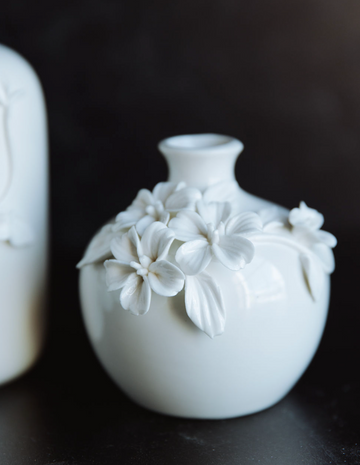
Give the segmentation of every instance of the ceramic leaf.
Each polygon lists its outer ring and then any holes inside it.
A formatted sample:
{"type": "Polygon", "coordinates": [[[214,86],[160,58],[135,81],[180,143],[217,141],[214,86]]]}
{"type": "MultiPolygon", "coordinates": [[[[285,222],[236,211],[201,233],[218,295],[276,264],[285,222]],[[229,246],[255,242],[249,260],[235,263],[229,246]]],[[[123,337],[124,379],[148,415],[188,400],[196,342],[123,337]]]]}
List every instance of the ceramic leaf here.
{"type": "Polygon", "coordinates": [[[319,299],[321,295],[323,289],[324,283],[324,272],[320,262],[315,256],[308,254],[300,254],[300,259],[307,282],[312,296],[315,301],[319,299]]]}
{"type": "Polygon", "coordinates": [[[185,301],[186,311],[189,317],[197,327],[203,331],[212,338],[223,333],[225,326],[225,309],[222,294],[219,287],[208,273],[204,272],[195,276],[187,276],[185,284],[185,301]]]}

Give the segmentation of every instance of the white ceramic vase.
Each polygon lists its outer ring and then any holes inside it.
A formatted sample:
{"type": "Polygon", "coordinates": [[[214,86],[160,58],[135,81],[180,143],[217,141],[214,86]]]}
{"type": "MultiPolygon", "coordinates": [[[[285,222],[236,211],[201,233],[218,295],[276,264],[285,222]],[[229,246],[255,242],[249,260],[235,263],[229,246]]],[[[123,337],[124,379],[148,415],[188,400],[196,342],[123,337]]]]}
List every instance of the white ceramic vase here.
{"type": "Polygon", "coordinates": [[[213,134],[176,136],[162,141],[159,146],[169,165],[169,181],[156,186],[153,192],[142,189],[131,206],[98,232],[90,244],[81,263],[80,291],[84,322],[95,352],[108,373],[127,395],[140,405],[161,413],[192,418],[221,419],[254,413],[271,406],[283,398],[295,384],[308,366],[320,342],[327,315],[329,299],[329,275],[335,266],[331,248],[337,243],[335,237],[320,229],[324,217],[304,203],[290,211],[249,194],[240,189],[234,178],[234,164],[243,147],[240,141],[230,137],[213,134]]]}
{"type": "Polygon", "coordinates": [[[5,46],[0,45],[0,384],[15,378],[29,368],[37,358],[43,342],[45,317],[44,311],[47,271],[47,234],[48,158],[46,116],[43,94],[37,77],[30,65],[19,55],[5,46]]]}

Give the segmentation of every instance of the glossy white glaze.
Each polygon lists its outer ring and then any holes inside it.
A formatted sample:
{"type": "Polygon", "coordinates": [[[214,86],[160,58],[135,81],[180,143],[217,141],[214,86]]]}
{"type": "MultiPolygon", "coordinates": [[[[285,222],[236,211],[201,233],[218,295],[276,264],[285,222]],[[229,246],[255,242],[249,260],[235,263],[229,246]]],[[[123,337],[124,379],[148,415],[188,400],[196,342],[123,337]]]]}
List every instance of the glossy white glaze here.
{"type": "Polygon", "coordinates": [[[38,78],[28,63],[18,54],[6,47],[0,45],[0,383],[6,382],[22,373],[36,360],[43,342],[44,324],[45,319],[44,310],[47,272],[47,203],[48,187],[47,132],[44,99],[38,78]]]}
{"type": "MultiPolygon", "coordinates": [[[[230,137],[210,134],[171,138],[158,145],[168,161],[171,182],[186,182],[188,188],[199,188],[204,202],[231,202],[233,218],[227,219],[225,204],[216,204],[217,213],[222,214],[225,222],[217,234],[210,224],[203,226],[205,236],[194,247],[208,247],[209,258],[204,276],[200,262],[182,262],[179,252],[182,243],[176,240],[166,259],[180,267],[185,274],[185,288],[175,296],[165,297],[152,292],[150,306],[139,318],[121,309],[116,273],[105,275],[104,259],[112,255],[119,259],[131,249],[118,247],[116,221],[131,221],[139,231],[143,222],[140,210],[133,216],[140,203],[135,202],[126,214],[122,214],[93,241],[81,263],[80,294],[86,328],[95,351],[110,376],[130,397],[143,406],[162,413],[193,418],[227,418],[252,413],[268,407],[279,401],[295,384],[310,362],[320,341],[326,320],[330,287],[329,272],[322,265],[323,250],[317,255],[308,231],[301,229],[301,236],[295,235],[295,227],[288,222],[289,211],[242,191],[234,180],[233,170],[237,155],[242,149],[242,143],[230,137]],[[234,234],[234,254],[238,253],[235,243],[239,235],[250,239],[253,249],[240,253],[238,262],[213,250],[213,244],[221,244],[221,234],[234,234]],[[265,231],[258,229],[257,215],[235,216],[248,211],[259,212],[265,231]],[[302,257],[306,257],[316,278],[307,276],[302,257]],[[244,229],[244,223],[251,226],[251,231],[244,229]],[[240,271],[235,263],[243,263],[240,271]],[[108,287],[116,292],[107,292],[106,279],[108,287]]],[[[186,224],[194,231],[192,223],[181,224],[183,214],[177,214],[176,221],[160,215],[145,221],[159,221],[157,229],[167,228],[186,242],[186,224]]],[[[305,225],[309,218],[319,218],[313,209],[301,210],[300,216],[295,208],[290,216],[305,225]]],[[[188,215],[196,222],[200,221],[196,215],[209,219],[209,215],[198,203],[195,212],[188,215]]],[[[196,194],[183,192],[189,202],[196,194]]],[[[143,215],[156,214],[145,206],[143,215]]],[[[168,210],[172,214],[169,201],[160,212],[168,210]]],[[[332,239],[324,234],[321,239],[332,239]]]]}

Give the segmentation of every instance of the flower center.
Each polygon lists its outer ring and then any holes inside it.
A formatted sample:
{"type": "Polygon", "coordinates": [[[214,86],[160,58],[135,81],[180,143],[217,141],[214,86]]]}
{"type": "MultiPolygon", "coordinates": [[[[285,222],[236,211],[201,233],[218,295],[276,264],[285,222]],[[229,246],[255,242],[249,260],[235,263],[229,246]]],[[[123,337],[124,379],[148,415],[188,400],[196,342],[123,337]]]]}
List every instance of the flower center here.
{"type": "Polygon", "coordinates": [[[152,259],[145,255],[141,255],[143,256],[139,257],[139,261],[140,263],[133,261],[130,262],[130,266],[136,270],[137,275],[141,276],[142,277],[147,276],[149,272],[149,268],[153,261],[152,259]]]}
{"type": "Polygon", "coordinates": [[[146,213],[151,216],[157,221],[159,221],[161,218],[162,213],[166,210],[165,209],[163,203],[160,201],[155,201],[157,202],[153,205],[148,205],[145,209],[146,213]]]}
{"type": "Polygon", "coordinates": [[[218,244],[220,239],[220,236],[224,234],[225,230],[224,224],[221,221],[217,229],[215,229],[214,225],[211,223],[207,224],[208,231],[207,234],[207,239],[210,245],[218,244]]]}

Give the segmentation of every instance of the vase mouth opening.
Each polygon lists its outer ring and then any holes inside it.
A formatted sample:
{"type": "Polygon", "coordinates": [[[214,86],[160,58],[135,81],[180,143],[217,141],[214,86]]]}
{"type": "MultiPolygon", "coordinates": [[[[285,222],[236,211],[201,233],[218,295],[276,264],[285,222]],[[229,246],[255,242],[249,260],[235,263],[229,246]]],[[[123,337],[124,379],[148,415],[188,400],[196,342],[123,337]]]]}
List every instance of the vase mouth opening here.
{"type": "Polygon", "coordinates": [[[162,140],[159,144],[159,150],[166,155],[176,154],[181,155],[188,155],[193,154],[202,155],[234,153],[239,154],[243,149],[243,144],[238,139],[225,135],[209,133],[207,134],[201,134],[181,135],[172,137],[162,140]]]}

